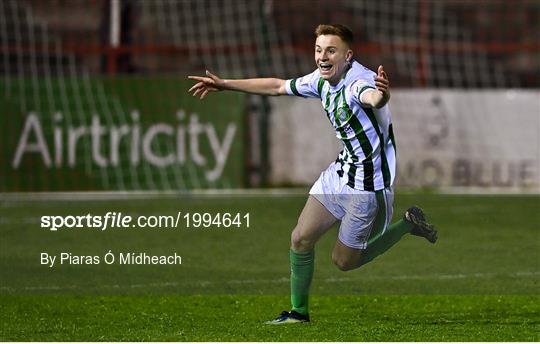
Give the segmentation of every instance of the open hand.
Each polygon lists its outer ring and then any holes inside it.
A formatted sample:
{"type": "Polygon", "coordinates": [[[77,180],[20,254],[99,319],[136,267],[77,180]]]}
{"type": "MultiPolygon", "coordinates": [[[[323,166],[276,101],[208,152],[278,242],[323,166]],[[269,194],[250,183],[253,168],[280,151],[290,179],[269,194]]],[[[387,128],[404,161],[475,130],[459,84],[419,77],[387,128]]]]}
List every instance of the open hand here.
{"type": "Polygon", "coordinates": [[[206,73],[206,77],[196,76],[188,76],[188,79],[199,81],[187,91],[194,96],[199,96],[202,100],[210,92],[214,92],[219,91],[223,89],[223,80],[217,76],[211,73],[207,69],[206,73]]]}
{"type": "Polygon", "coordinates": [[[383,93],[383,96],[389,96],[389,80],[387,75],[385,71],[384,70],[382,65],[381,64],[378,68],[377,75],[375,78],[375,83],[377,90],[378,90],[383,93]]]}

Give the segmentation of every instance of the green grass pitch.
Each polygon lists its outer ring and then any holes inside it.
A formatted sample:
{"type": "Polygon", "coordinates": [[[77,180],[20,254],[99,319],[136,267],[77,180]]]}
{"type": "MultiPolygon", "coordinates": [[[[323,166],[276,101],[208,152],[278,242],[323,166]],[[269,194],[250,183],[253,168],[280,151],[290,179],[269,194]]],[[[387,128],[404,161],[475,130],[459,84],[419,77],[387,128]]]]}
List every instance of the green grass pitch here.
{"type": "Polygon", "coordinates": [[[411,204],[421,205],[440,231],[438,244],[431,245],[421,238],[407,236],[388,252],[363,268],[349,272],[340,272],[331,262],[330,253],[337,234],[336,227],[323,238],[316,248],[316,263],[311,302],[312,323],[289,326],[268,326],[263,323],[288,307],[288,256],[289,234],[305,201],[304,196],[251,196],[219,197],[197,196],[163,199],[100,201],[1,201],[0,207],[0,341],[384,341],[538,341],[540,330],[540,198],[536,196],[479,196],[420,194],[398,194],[394,204],[394,220],[411,204]],[[198,228],[113,230],[100,232],[86,229],[51,232],[40,228],[40,217],[46,215],[103,215],[110,210],[131,215],[169,215],[178,212],[250,212],[250,228],[198,228]],[[40,252],[67,252],[77,255],[103,255],[109,252],[144,252],[157,255],[176,253],[182,256],[182,264],[165,266],[107,265],[63,265],[50,268],[40,264],[40,252]]]}

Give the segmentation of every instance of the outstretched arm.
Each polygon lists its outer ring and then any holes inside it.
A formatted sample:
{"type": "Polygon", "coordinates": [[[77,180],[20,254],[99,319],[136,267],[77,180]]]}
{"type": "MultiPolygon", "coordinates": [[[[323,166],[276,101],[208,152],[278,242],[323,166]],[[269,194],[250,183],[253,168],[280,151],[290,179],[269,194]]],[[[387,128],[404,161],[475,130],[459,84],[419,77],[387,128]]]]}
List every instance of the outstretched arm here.
{"type": "Polygon", "coordinates": [[[206,77],[196,76],[188,76],[188,78],[198,82],[187,91],[194,94],[192,96],[199,96],[201,100],[210,92],[215,92],[225,90],[230,90],[262,95],[268,95],[275,96],[287,94],[285,87],[285,80],[274,78],[235,79],[222,79],[206,70],[206,77]]]}
{"type": "Polygon", "coordinates": [[[390,98],[389,84],[389,80],[387,75],[384,70],[382,64],[378,68],[377,75],[375,79],[376,90],[372,90],[366,91],[362,93],[360,101],[364,104],[376,108],[380,108],[387,104],[390,98]]]}

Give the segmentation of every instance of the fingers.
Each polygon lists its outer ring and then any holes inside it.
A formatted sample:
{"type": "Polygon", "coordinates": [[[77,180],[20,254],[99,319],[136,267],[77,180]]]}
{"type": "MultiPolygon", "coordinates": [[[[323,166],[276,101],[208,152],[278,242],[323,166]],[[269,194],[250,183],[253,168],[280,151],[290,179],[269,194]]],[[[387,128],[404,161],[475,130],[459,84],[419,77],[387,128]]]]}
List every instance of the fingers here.
{"type": "Polygon", "coordinates": [[[201,100],[209,93],[209,89],[205,89],[202,93],[200,97],[200,101],[201,100]]]}
{"type": "Polygon", "coordinates": [[[206,89],[203,87],[199,87],[201,88],[197,88],[193,93],[192,96],[196,97],[198,95],[202,93],[200,92],[202,92],[206,89]]]}
{"type": "Polygon", "coordinates": [[[389,89],[387,85],[381,84],[377,84],[376,87],[378,91],[385,93],[387,93],[389,89]]]}
{"type": "Polygon", "coordinates": [[[388,77],[382,65],[379,65],[377,72],[377,76],[374,78],[375,82],[375,85],[378,90],[383,92],[387,92],[389,88],[389,82],[388,77]]]}
{"type": "Polygon", "coordinates": [[[383,92],[383,93],[387,93],[389,90],[389,84],[384,82],[376,81],[375,84],[377,90],[383,92]]]}
{"type": "Polygon", "coordinates": [[[197,81],[197,83],[191,87],[188,91],[188,93],[192,93],[192,96],[197,97],[198,95],[201,100],[207,96],[209,92],[219,91],[221,89],[217,86],[217,82],[220,81],[219,77],[206,70],[206,76],[188,76],[188,79],[197,81]]]}
{"type": "Polygon", "coordinates": [[[206,82],[210,83],[214,82],[220,79],[215,75],[210,72],[211,71],[206,70],[206,77],[200,76],[188,76],[188,79],[206,82]]]}
{"type": "Polygon", "coordinates": [[[213,81],[212,79],[208,77],[192,76],[188,76],[188,79],[194,80],[207,83],[213,83],[213,81]]]}
{"type": "Polygon", "coordinates": [[[389,83],[388,79],[381,77],[376,77],[375,80],[375,85],[378,87],[383,87],[387,88],[389,87],[389,83]]]}
{"type": "Polygon", "coordinates": [[[211,71],[206,70],[206,75],[212,79],[214,80],[218,79],[218,77],[210,72],[211,71]]]}
{"type": "Polygon", "coordinates": [[[384,69],[382,65],[379,65],[377,72],[377,77],[381,77],[387,79],[388,79],[386,72],[385,73],[384,69]]]}
{"type": "Polygon", "coordinates": [[[209,92],[214,92],[219,90],[215,87],[212,87],[201,82],[199,82],[199,83],[195,85],[188,90],[189,93],[192,93],[192,96],[196,97],[199,96],[201,100],[202,99],[206,97],[209,92]]]}
{"type": "Polygon", "coordinates": [[[212,87],[213,83],[213,80],[207,77],[189,76],[188,77],[188,78],[194,80],[199,81],[188,90],[188,93],[192,93],[192,96],[196,96],[201,95],[201,99],[204,98],[209,91],[213,91],[218,90],[214,87],[212,87]]]}
{"type": "Polygon", "coordinates": [[[189,92],[191,92],[196,89],[204,86],[204,83],[202,82],[198,82],[198,83],[192,86],[188,91],[189,92]]]}

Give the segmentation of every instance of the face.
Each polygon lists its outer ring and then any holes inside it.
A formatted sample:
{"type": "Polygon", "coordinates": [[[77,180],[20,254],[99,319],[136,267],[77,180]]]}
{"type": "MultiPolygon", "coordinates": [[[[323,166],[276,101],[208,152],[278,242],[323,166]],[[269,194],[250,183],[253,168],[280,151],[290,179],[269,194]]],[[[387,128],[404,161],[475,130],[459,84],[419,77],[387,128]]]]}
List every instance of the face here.
{"type": "Polygon", "coordinates": [[[337,85],[346,69],[353,54],[352,51],[344,41],[339,36],[333,35],[321,35],[317,37],[315,45],[315,61],[320,72],[322,78],[329,81],[331,85],[337,85]]]}

